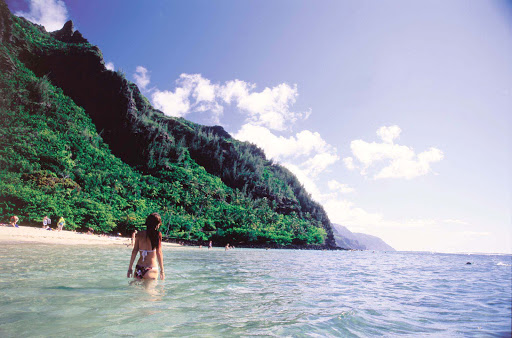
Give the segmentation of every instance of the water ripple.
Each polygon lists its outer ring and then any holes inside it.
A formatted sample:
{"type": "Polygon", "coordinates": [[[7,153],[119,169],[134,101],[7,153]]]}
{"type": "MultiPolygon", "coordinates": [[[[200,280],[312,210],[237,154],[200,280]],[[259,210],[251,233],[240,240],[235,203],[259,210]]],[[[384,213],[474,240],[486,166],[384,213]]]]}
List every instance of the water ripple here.
{"type": "Polygon", "coordinates": [[[138,283],[130,285],[125,276],[130,250],[126,248],[65,247],[21,244],[0,248],[3,264],[0,276],[0,300],[7,311],[0,312],[0,337],[34,336],[135,336],[280,336],[308,337],[411,336],[511,336],[511,256],[471,255],[472,265],[466,265],[467,256],[418,253],[333,252],[289,250],[259,250],[239,249],[226,252],[222,250],[177,249],[164,252],[168,279],[147,285],[138,283]]]}

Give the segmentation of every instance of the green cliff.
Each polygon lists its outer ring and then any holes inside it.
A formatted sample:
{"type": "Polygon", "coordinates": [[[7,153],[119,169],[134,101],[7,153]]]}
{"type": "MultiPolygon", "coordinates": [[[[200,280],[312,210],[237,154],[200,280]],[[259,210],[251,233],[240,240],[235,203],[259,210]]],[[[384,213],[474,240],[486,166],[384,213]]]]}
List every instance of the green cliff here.
{"type": "Polygon", "coordinates": [[[101,232],[129,232],[140,226],[148,213],[156,211],[164,217],[163,234],[169,237],[200,241],[212,239],[218,243],[228,242],[243,245],[307,245],[332,248],[336,247],[330,222],[323,208],[311,198],[296,178],[285,168],[266,159],[263,151],[252,144],[235,140],[220,126],[202,126],[180,118],[169,117],[158,111],[122,73],[106,70],[100,49],[90,44],[69,22],[60,31],[49,33],[42,27],[12,15],[4,2],[0,1],[0,214],[5,219],[11,214],[19,215],[23,223],[38,223],[45,214],[65,217],[70,228],[83,229],[90,227],[101,232]]]}

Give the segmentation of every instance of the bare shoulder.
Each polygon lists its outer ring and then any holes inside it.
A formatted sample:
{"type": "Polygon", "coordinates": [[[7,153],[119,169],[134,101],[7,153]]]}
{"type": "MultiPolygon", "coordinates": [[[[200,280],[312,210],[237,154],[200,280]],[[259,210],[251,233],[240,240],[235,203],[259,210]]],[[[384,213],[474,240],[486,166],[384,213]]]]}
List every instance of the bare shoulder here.
{"type": "Polygon", "coordinates": [[[146,230],[142,230],[142,231],[137,232],[136,237],[137,238],[145,238],[146,236],[146,230]]]}

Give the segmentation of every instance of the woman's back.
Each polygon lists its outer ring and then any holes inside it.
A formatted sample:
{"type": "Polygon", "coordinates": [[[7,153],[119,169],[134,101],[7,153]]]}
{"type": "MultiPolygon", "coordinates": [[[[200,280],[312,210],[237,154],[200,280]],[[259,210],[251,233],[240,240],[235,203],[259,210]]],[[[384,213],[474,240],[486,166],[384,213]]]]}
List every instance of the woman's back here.
{"type": "Polygon", "coordinates": [[[136,239],[137,239],[136,243],[138,243],[138,250],[140,254],[139,261],[138,259],[137,265],[144,266],[157,266],[156,248],[152,248],[152,244],[150,239],[147,235],[147,231],[141,231],[136,234],[136,239]]]}
{"type": "Polygon", "coordinates": [[[146,220],[146,230],[139,232],[135,235],[135,241],[131,257],[127,276],[129,277],[133,274],[132,266],[137,254],[140,254],[138,259],[134,276],[139,279],[145,278],[156,279],[157,275],[157,267],[160,266],[160,278],[164,279],[162,246],[161,248],[162,237],[161,234],[158,230],[161,224],[161,217],[156,213],[151,213],[146,220]]]}
{"type": "Polygon", "coordinates": [[[153,250],[150,238],[147,236],[147,232],[148,231],[145,230],[141,231],[136,234],[136,238],[138,239],[139,249],[140,250],[153,250]]]}

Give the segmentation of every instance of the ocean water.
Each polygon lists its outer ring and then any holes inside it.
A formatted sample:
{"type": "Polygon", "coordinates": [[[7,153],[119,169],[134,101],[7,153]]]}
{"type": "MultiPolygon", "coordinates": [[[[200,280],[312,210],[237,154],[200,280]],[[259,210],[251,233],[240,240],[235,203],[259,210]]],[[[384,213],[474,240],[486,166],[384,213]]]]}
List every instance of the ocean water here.
{"type": "Polygon", "coordinates": [[[352,337],[408,336],[419,337],[511,337],[511,305],[512,301],[511,272],[512,255],[467,255],[395,252],[386,253],[372,252],[237,249],[226,252],[222,249],[176,248],[163,251],[167,280],[143,284],[130,284],[126,275],[131,249],[124,247],[73,247],[37,244],[11,244],[0,247],[0,337],[67,337],[71,336],[104,337],[235,336],[352,337]]]}

